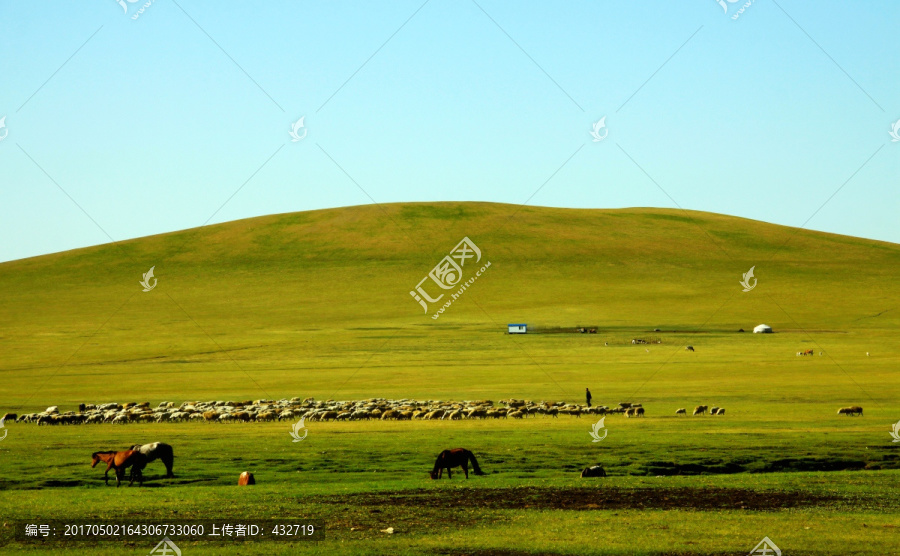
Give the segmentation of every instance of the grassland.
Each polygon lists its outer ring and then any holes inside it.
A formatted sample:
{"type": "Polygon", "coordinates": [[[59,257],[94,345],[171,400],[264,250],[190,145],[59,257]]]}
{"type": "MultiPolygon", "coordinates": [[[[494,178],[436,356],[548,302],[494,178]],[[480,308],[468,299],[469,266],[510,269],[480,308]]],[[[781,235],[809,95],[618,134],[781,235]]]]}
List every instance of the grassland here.
{"type": "MultiPolygon", "coordinates": [[[[607,418],[608,438],[590,443],[590,420],[572,418],[477,422],[310,423],[307,441],[291,444],[286,423],[41,427],[13,423],[0,446],[0,510],[6,523],[38,517],[60,519],[259,517],[315,518],[327,534],[320,543],[255,543],[233,548],[191,543],[189,554],[253,553],[444,554],[745,554],[766,534],[789,554],[896,554],[900,452],[887,433],[900,416],[898,270],[900,246],[791,228],[706,213],[654,209],[572,210],[469,203],[437,203],[357,207],[258,218],[2,264],[0,273],[0,412],[104,402],[308,397],[342,399],[370,398],[579,400],[589,386],[597,403],[643,402],[647,419],[607,418]],[[435,321],[407,293],[464,235],[473,239],[493,266],[435,321]],[[104,488],[100,471],[89,469],[89,452],[158,439],[176,446],[176,480],[152,479],[143,490],[104,488]],[[438,450],[457,445],[474,450],[489,475],[434,483],[426,475],[438,450]],[[508,321],[551,327],[598,326],[598,334],[504,335],[508,321]],[[725,418],[677,418],[673,410],[704,403],[728,408],[725,418]],[[602,462],[610,476],[590,483],[577,478],[581,467],[602,462]],[[236,489],[236,475],[247,468],[258,476],[256,488],[236,489]],[[159,286],[144,294],[137,281],[154,264],[159,286]],[[745,293],[737,281],[753,265],[759,286],[745,293]],[[838,406],[864,405],[864,418],[838,417],[838,406]],[[765,321],[777,334],[738,333],[765,321]],[[661,344],[632,346],[633,337],[659,337],[661,344]],[[643,489],[657,489],[674,501],[667,505],[643,489]],[[800,349],[815,349],[814,357],[796,357],[800,349]]],[[[36,553],[89,553],[93,545],[36,547],[13,542],[4,549],[36,553]]],[[[153,545],[127,544],[125,553],[146,553],[153,545]]]]}

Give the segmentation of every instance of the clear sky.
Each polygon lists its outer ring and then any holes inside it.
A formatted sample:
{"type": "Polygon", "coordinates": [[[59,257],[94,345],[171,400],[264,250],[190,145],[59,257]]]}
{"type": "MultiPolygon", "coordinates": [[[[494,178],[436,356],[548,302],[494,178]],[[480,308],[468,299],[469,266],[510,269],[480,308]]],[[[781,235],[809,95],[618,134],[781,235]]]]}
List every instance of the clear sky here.
{"type": "Polygon", "coordinates": [[[743,3],[634,1],[504,2],[492,0],[357,2],[155,0],[134,20],[142,3],[99,0],[88,2],[0,2],[3,37],[0,53],[0,155],[0,262],[252,216],[379,202],[466,200],[583,208],[682,207],[900,243],[900,142],[891,142],[891,125],[900,119],[900,2],[756,0],[733,20],[743,3]],[[306,137],[293,143],[288,131],[303,115],[306,137]],[[603,141],[592,141],[592,124],[606,116],[603,141]]]}

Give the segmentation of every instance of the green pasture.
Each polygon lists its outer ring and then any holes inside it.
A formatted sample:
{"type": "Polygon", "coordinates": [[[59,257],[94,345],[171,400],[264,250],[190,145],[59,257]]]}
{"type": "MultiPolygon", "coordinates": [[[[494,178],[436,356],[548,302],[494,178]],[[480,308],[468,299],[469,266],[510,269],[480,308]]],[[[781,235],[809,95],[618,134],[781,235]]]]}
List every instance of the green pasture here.
{"type": "MultiPolygon", "coordinates": [[[[538,418],[520,421],[309,423],[306,441],[291,443],[289,423],[210,424],[198,423],[121,426],[41,427],[14,424],[2,446],[0,507],[8,526],[23,520],[135,520],[260,519],[273,516],[317,523],[324,537],[317,543],[258,542],[238,548],[232,545],[187,543],[191,554],[333,553],[338,554],[744,554],[765,535],[798,554],[831,554],[838,543],[846,554],[894,554],[897,539],[898,455],[880,418],[830,418],[816,426],[801,419],[794,426],[751,417],[701,418],[649,417],[644,420],[607,416],[608,438],[591,444],[588,419],[538,418]],[[160,462],[148,466],[144,488],[103,486],[101,469],[88,466],[93,448],[124,447],[133,441],[166,439],[176,447],[175,479],[165,480],[160,462]],[[459,444],[474,449],[486,476],[433,481],[426,476],[439,449],[459,444]],[[694,494],[675,508],[637,508],[645,498],[644,489],[690,489],[697,497],[708,488],[734,490],[720,508],[693,508],[694,494]],[[586,488],[595,507],[556,508],[550,499],[555,491],[586,488]],[[824,500],[795,507],[752,503],[747,493],[788,497],[822,496],[824,500]],[[513,504],[501,508],[443,503],[442,499],[473,496],[491,492],[513,504]],[[703,466],[706,471],[699,475],[659,476],[669,464],[703,466]],[[610,475],[601,479],[579,479],[580,468],[602,462],[610,475]],[[400,497],[415,495],[431,502],[366,503],[364,496],[400,497]],[[608,508],[611,490],[636,490],[623,507],[608,508]],[[236,487],[239,472],[254,471],[257,486],[236,487]],[[723,474],[728,463],[746,465],[751,472],[723,474]],[[794,464],[777,472],[762,472],[766,463],[794,464]],[[841,463],[844,471],[797,471],[841,463]],[[393,526],[393,537],[380,531],[393,526]]],[[[37,554],[62,553],[58,544],[48,548],[11,542],[10,547],[37,554]]],[[[125,553],[146,553],[153,543],[134,541],[125,553]]],[[[69,546],[73,554],[85,553],[104,544],[84,543],[69,546]]]]}
{"type": "MultiPolygon", "coordinates": [[[[8,422],[0,446],[0,507],[7,541],[12,523],[26,519],[304,518],[320,522],[325,537],[317,543],[188,544],[183,554],[587,554],[745,554],[767,535],[787,554],[897,554],[900,447],[888,433],[900,417],[900,297],[896,292],[900,246],[699,212],[656,209],[574,210],[471,203],[439,203],[355,207],[257,218],[0,264],[0,413],[39,411],[53,404],[72,411],[78,403],[305,398],[346,400],[372,398],[435,400],[524,399],[583,403],[584,387],[591,387],[595,405],[641,402],[646,418],[606,417],[607,438],[594,444],[588,434],[595,418],[538,418],[514,421],[308,423],[308,439],[292,444],[289,423],[108,425],[53,427],[8,422]],[[491,266],[439,319],[431,319],[408,293],[465,236],[476,243],[491,266]],[[162,480],[161,464],[150,464],[144,489],[103,487],[102,470],[89,468],[90,452],[152,441],[165,441],[176,447],[176,480],[162,480]],[[488,476],[432,481],[426,477],[439,450],[459,446],[473,450],[488,476]],[[673,493],[673,505],[616,506],[630,488],[637,503],[650,488],[673,493]],[[727,408],[724,417],[675,417],[675,410],[703,404],[727,408]],[[739,504],[741,497],[812,498],[799,505],[739,504]],[[583,481],[580,469],[601,462],[610,476],[583,481]],[[504,333],[513,321],[548,332],[518,336],[504,333]],[[708,492],[732,492],[720,508],[700,503],[708,492]],[[159,282],[149,293],[137,283],[152,265],[159,282]],[[738,283],[752,265],[759,284],[748,293],[738,283]],[[237,474],[252,470],[260,484],[238,489],[237,474]],[[864,417],[838,416],[838,407],[863,405],[864,417]],[[548,333],[577,326],[596,327],[597,334],[548,333]],[[565,502],[568,495],[597,500],[576,508],[565,502]],[[760,322],[773,326],[775,334],[751,334],[760,322]],[[679,493],[698,492],[697,505],[679,493]],[[631,345],[632,337],[660,342],[631,345]],[[813,348],[812,358],[795,354],[813,348]]],[[[107,544],[35,545],[9,541],[0,552],[89,554],[107,544]]],[[[121,553],[146,554],[153,544],[128,542],[121,553]]]]}

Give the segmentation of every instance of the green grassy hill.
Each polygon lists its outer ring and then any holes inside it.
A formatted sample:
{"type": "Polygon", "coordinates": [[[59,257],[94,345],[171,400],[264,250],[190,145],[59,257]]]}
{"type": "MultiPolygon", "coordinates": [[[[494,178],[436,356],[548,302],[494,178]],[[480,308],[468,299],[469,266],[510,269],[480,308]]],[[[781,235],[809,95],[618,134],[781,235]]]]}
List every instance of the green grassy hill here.
{"type": "Polygon", "coordinates": [[[896,361],[898,346],[891,333],[900,323],[896,270],[900,265],[900,245],[804,230],[710,213],[661,209],[579,210],[478,203],[411,203],[334,209],[261,217],[0,264],[0,398],[7,407],[102,401],[312,395],[319,397],[524,397],[577,399],[597,366],[626,373],[610,390],[627,396],[658,368],[677,369],[684,355],[675,349],[689,342],[698,347],[694,368],[718,373],[736,349],[748,374],[780,371],[766,362],[808,347],[829,354],[814,361],[839,389],[853,386],[846,376],[857,364],[896,361]],[[408,292],[466,235],[479,246],[491,267],[438,320],[425,313],[408,292]],[[502,335],[509,321],[544,327],[597,326],[597,336],[546,335],[517,338],[502,335]],[[626,341],[641,335],[664,339],[651,353],[624,348],[626,341]],[[764,321],[780,333],[768,338],[735,335],[764,321]],[[152,265],[159,283],[146,294],[137,282],[152,265]],[[759,283],[745,294],[738,281],[752,265],[759,283]]]}
{"type": "MultiPolygon", "coordinates": [[[[894,547],[900,449],[888,433],[900,414],[897,270],[900,246],[703,213],[656,209],[574,210],[473,203],[438,203],[355,207],[258,218],[0,264],[0,413],[105,402],[306,397],[345,399],[370,398],[579,400],[589,386],[596,404],[642,402],[646,418],[604,417],[609,436],[595,444],[589,435],[593,419],[569,417],[516,420],[310,422],[308,439],[294,444],[288,423],[151,423],[60,426],[8,423],[0,449],[0,491],[17,490],[0,499],[0,547],[12,534],[13,520],[100,521],[140,517],[160,523],[183,519],[285,517],[317,520],[328,536],[319,543],[252,542],[240,548],[248,554],[580,554],[746,554],[765,534],[788,554],[889,554],[894,547]],[[438,320],[425,313],[408,293],[466,235],[492,264],[438,320]],[[148,488],[104,488],[101,470],[88,467],[90,453],[156,440],[176,446],[176,479],[162,479],[159,463],[150,464],[148,488]],[[426,474],[440,450],[458,445],[475,451],[487,476],[431,481],[426,474]],[[676,407],[724,406],[725,416],[676,417],[676,407]],[[578,470],[599,462],[610,472],[605,479],[580,479],[578,470]],[[248,489],[233,486],[240,471],[254,471],[259,484],[248,489]],[[544,333],[506,335],[510,322],[525,322],[544,333]],[[144,293],[138,280],[153,265],[158,284],[144,293]],[[744,293],[738,281],[753,265],[758,285],[744,293]],[[837,416],[837,407],[864,405],[865,417],[837,416]],[[550,333],[578,326],[598,327],[598,334],[550,333]],[[776,334],[738,333],[761,323],[772,325],[776,334]],[[662,342],[632,346],[635,337],[662,342]]],[[[65,548],[39,540],[3,546],[30,554],[82,554],[103,544],[93,540],[65,548]]],[[[226,543],[177,541],[194,554],[222,554],[226,543]]],[[[127,544],[144,554],[154,546],[142,539],[127,544]]]]}

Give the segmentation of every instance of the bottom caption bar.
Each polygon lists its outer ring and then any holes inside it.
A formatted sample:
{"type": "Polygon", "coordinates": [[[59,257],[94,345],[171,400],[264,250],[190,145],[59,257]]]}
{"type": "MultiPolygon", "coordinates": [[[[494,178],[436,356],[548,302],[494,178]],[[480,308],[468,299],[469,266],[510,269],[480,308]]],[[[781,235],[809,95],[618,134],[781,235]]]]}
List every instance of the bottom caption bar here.
{"type": "Polygon", "coordinates": [[[171,544],[178,541],[253,540],[284,541],[317,540],[322,538],[324,530],[314,521],[302,519],[292,520],[236,520],[222,519],[218,520],[173,520],[169,522],[133,520],[123,521],[73,521],[39,520],[22,521],[15,524],[15,537],[17,541],[43,544],[55,542],[102,541],[117,541],[166,538],[171,544]]]}

